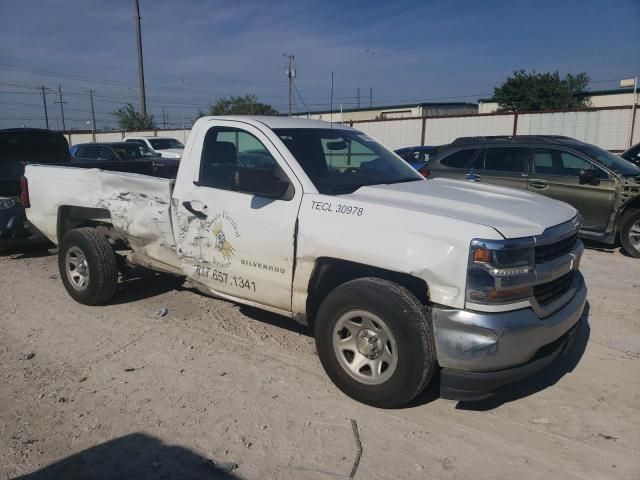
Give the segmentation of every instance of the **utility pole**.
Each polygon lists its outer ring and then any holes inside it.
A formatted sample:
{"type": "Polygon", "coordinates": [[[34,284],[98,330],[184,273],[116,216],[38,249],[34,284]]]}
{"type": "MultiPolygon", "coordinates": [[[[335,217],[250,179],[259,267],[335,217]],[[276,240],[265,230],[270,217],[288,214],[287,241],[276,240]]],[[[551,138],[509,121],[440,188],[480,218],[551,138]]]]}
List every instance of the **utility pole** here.
{"type": "Polygon", "coordinates": [[[165,116],[165,109],[166,108],[162,107],[162,116],[164,128],[166,131],[167,127],[167,120],[165,116]]]}
{"type": "Polygon", "coordinates": [[[361,107],[360,96],[360,89],[358,86],[357,91],[357,108],[359,108],[361,107]]]}
{"type": "Polygon", "coordinates": [[[46,95],[45,90],[46,92],[46,88],[44,85],[39,89],[41,89],[43,102],[45,119],[46,127],[46,129],[49,129],[49,123],[48,116],[46,99],[46,95]]]}
{"type": "Polygon", "coordinates": [[[371,109],[373,106],[373,98],[372,87],[369,87],[369,103],[371,109]]]}
{"type": "Polygon", "coordinates": [[[57,103],[60,105],[62,124],[62,131],[66,131],[65,117],[64,114],[64,104],[68,103],[67,102],[63,102],[63,97],[62,88],[60,84],[58,87],[59,99],[59,101],[53,103],[57,103]]]}
{"type": "Polygon", "coordinates": [[[96,138],[96,127],[95,114],[93,96],[93,91],[91,88],[89,91],[90,101],[92,120],[92,140],[95,144],[96,138]]]}
{"type": "Polygon", "coordinates": [[[293,67],[294,55],[283,53],[283,54],[288,60],[288,69],[287,67],[286,72],[288,79],[288,115],[291,116],[292,112],[292,89],[293,79],[296,75],[296,71],[293,67]]]}
{"type": "Polygon", "coordinates": [[[140,101],[140,110],[142,115],[146,116],[146,98],[144,78],[143,56],[142,49],[141,26],[141,22],[139,0],[134,0],[134,18],[136,22],[137,56],[138,60],[139,79],[140,101]]]}

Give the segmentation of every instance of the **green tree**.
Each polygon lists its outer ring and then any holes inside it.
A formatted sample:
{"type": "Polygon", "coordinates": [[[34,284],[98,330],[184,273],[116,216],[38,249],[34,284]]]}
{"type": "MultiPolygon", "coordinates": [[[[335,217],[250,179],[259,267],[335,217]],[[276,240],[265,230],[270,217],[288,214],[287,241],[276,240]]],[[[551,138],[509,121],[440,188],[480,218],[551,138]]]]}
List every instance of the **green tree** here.
{"type": "Polygon", "coordinates": [[[128,103],[124,106],[114,111],[113,114],[117,118],[119,127],[126,131],[135,130],[156,129],[156,124],[153,115],[149,114],[145,115],[135,109],[133,105],[128,103]]]}
{"type": "Polygon", "coordinates": [[[548,73],[527,72],[521,70],[516,72],[500,86],[495,88],[494,98],[498,103],[500,111],[537,111],[586,108],[590,106],[590,99],[586,91],[590,79],[584,72],[576,75],[568,74],[562,79],[558,72],[548,73]]]}
{"type": "Polygon", "coordinates": [[[243,96],[233,96],[220,98],[215,104],[211,104],[207,112],[199,111],[198,116],[211,115],[279,115],[278,111],[274,109],[271,105],[259,102],[257,96],[252,94],[248,94],[243,96]]]}

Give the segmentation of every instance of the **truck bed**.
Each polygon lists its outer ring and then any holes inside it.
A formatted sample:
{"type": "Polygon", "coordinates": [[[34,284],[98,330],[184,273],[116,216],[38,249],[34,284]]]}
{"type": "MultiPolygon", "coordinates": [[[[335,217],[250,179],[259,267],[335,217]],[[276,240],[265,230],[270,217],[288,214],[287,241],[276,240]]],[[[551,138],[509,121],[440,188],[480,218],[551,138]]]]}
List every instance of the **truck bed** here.
{"type": "Polygon", "coordinates": [[[71,164],[63,166],[27,165],[25,175],[28,179],[31,206],[28,210],[28,219],[37,225],[40,231],[56,245],[59,241],[57,233],[59,228],[64,231],[63,225],[58,226],[59,216],[72,224],[75,219],[85,221],[89,218],[99,224],[112,225],[114,231],[125,239],[133,251],[133,258],[138,263],[172,271],[178,264],[172,227],[170,203],[174,180],[135,173],[115,172],[71,164]]]}

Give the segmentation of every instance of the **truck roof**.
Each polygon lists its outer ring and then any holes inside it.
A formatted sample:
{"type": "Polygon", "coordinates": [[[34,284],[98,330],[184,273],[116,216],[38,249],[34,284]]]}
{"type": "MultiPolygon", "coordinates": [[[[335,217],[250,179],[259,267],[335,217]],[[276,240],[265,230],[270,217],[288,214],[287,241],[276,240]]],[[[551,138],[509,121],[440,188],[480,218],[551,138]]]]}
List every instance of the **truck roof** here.
{"type": "Polygon", "coordinates": [[[202,117],[197,121],[224,120],[240,121],[252,124],[257,127],[259,123],[273,129],[281,129],[310,128],[325,129],[334,128],[347,129],[352,130],[349,126],[335,122],[329,122],[299,118],[295,118],[280,116],[254,116],[233,115],[229,116],[208,116],[202,117]]]}

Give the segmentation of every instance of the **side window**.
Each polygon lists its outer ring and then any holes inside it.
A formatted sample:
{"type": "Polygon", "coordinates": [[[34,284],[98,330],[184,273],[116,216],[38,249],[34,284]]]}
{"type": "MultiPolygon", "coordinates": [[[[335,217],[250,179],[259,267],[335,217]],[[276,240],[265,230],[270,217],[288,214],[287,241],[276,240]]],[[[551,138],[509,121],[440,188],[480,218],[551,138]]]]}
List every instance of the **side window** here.
{"type": "Polygon", "coordinates": [[[608,178],[608,174],[604,171],[582,158],[569,152],[551,149],[536,149],[534,155],[534,164],[536,173],[561,176],[573,177],[577,177],[581,170],[594,169],[597,171],[600,178],[608,178]]]}
{"type": "Polygon", "coordinates": [[[477,151],[477,149],[465,149],[453,153],[440,161],[441,164],[452,168],[457,168],[461,169],[465,167],[469,161],[473,158],[477,151]]]}
{"type": "Polygon", "coordinates": [[[97,159],[99,156],[100,147],[96,146],[88,146],[81,148],[78,154],[79,157],[84,158],[93,159],[97,159]]]}
{"type": "Polygon", "coordinates": [[[507,172],[522,173],[527,171],[529,150],[525,148],[490,148],[485,150],[485,154],[484,169],[494,171],[507,172]]]}
{"type": "Polygon", "coordinates": [[[207,131],[204,142],[200,166],[199,185],[226,190],[232,190],[232,180],[234,173],[241,169],[266,169],[270,170],[279,177],[286,178],[276,161],[265,146],[254,135],[239,129],[223,127],[213,127],[207,131]]]}
{"type": "Polygon", "coordinates": [[[105,159],[103,160],[113,161],[118,160],[118,159],[111,149],[112,148],[106,147],[99,147],[101,148],[100,153],[100,158],[105,159]]]}

